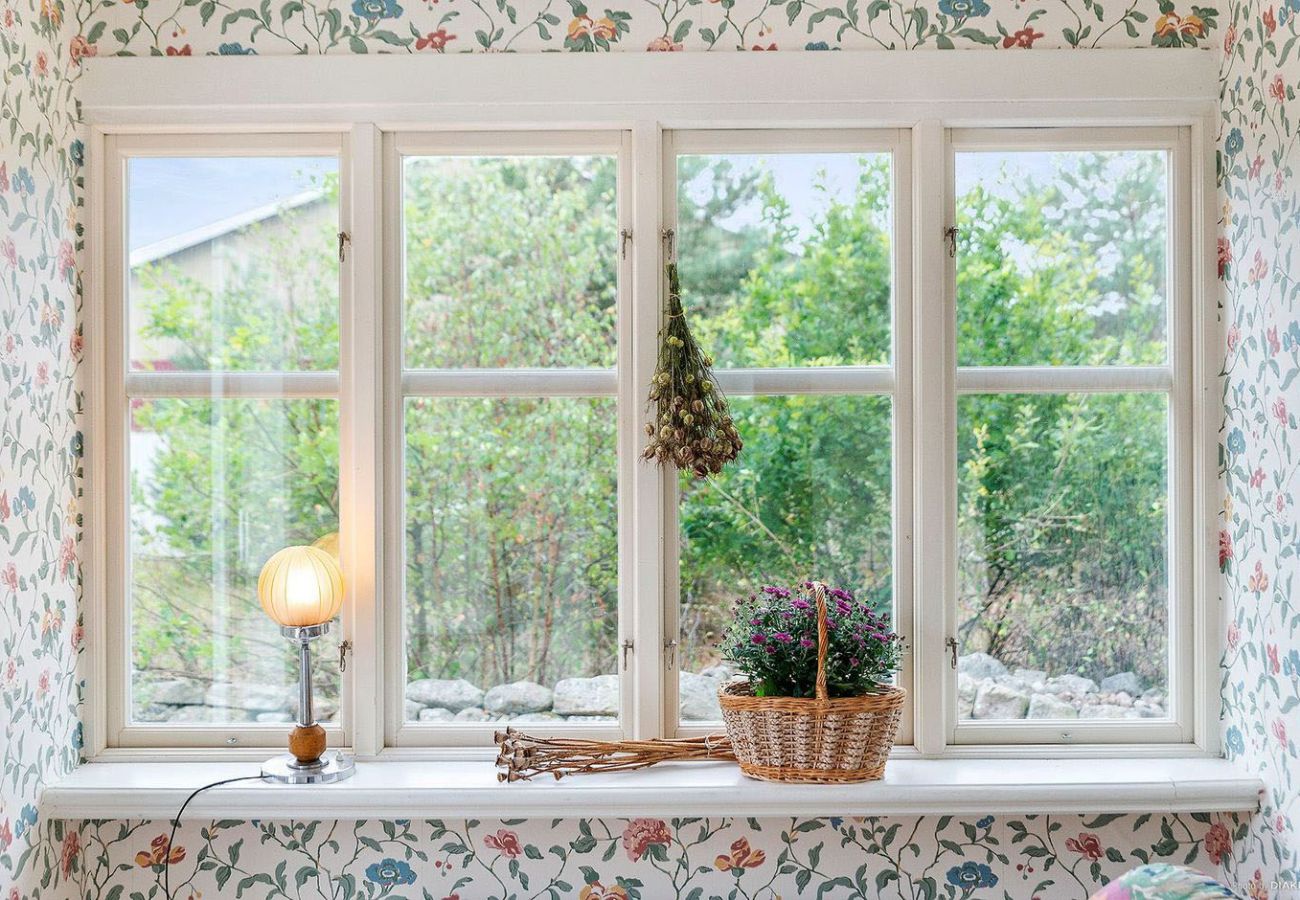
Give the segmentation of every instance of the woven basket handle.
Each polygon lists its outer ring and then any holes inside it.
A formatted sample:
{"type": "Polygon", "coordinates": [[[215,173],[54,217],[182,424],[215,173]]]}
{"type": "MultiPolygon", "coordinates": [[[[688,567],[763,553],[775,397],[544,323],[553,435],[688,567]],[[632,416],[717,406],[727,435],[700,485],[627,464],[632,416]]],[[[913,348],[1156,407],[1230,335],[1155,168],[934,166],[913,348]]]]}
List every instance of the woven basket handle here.
{"type": "Polygon", "coordinates": [[[818,644],[817,667],[815,690],[815,696],[818,701],[827,701],[829,698],[827,682],[826,661],[829,648],[827,600],[827,586],[821,582],[813,582],[813,590],[817,613],[817,624],[818,644]]]}

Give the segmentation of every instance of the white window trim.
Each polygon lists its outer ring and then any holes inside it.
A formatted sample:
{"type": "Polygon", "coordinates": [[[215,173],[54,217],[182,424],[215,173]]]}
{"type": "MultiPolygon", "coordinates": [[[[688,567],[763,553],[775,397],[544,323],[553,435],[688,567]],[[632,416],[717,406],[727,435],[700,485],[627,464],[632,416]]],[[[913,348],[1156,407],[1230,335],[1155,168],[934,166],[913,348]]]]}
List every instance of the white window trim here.
{"type": "MultiPolygon", "coordinates": [[[[349,669],[352,744],[361,756],[439,755],[436,749],[392,748],[386,732],[379,613],[394,597],[381,598],[384,507],[392,498],[376,474],[389,467],[380,436],[387,390],[376,377],[389,321],[355,316],[354,296],[381,297],[392,221],[382,217],[387,132],[506,130],[513,132],[612,131],[629,135],[627,204],[635,239],[625,280],[636,297],[658,292],[664,131],[730,128],[833,129],[909,129],[912,171],[943,171],[948,129],[970,127],[1137,127],[1176,126],[1187,130],[1190,183],[1177,205],[1192,235],[1186,269],[1192,314],[1170,338],[1191,359],[1174,391],[1188,399],[1187,465],[1191,565],[1182,568],[1196,598],[1189,622],[1193,667],[1181,740],[1173,743],[1013,747],[954,745],[950,731],[949,668],[937,664],[950,625],[932,598],[945,596],[953,575],[930,554],[955,516],[951,439],[916,436],[911,455],[915,528],[895,541],[915,544],[913,645],[916,649],[914,745],[899,748],[900,756],[1151,754],[1218,754],[1216,671],[1221,632],[1213,549],[1216,321],[1213,312],[1215,66],[1207,53],[1136,51],[1037,51],[1032,54],[814,54],[567,57],[547,56],[195,59],[182,66],[161,60],[103,58],[85,62],[83,109],[89,126],[88,217],[92,253],[86,283],[88,445],[86,611],[87,755],[129,759],[133,753],[111,729],[114,685],[107,679],[113,620],[108,574],[114,570],[113,504],[101,502],[110,483],[108,397],[122,397],[125,383],[108,380],[107,346],[114,346],[104,285],[115,276],[106,224],[116,221],[105,160],[108,141],[186,131],[204,152],[224,134],[325,134],[340,143],[352,254],[340,295],[346,328],[338,384],[295,384],[305,394],[338,393],[343,401],[340,470],[351,591],[343,626],[359,648],[349,669]]],[[[945,257],[941,234],[947,218],[943,186],[912,179],[906,202],[912,210],[914,332],[910,339],[914,360],[948,356],[946,367],[915,365],[911,401],[919,409],[949,409],[958,390],[1009,384],[1051,386],[1060,376],[1030,370],[957,371],[944,306],[950,274],[926,261],[945,257]]],[[[622,624],[639,635],[662,635],[667,614],[662,522],[669,513],[663,479],[620,444],[624,515],[639,523],[620,560],[622,624]]],[[[657,304],[641,303],[620,321],[619,378],[613,386],[624,415],[637,415],[654,361],[657,304]]],[[[887,374],[868,368],[822,377],[774,370],[724,376],[727,391],[886,389],[887,374]]],[[[636,652],[623,725],[629,736],[661,734],[664,683],[658,652],[636,652]]],[[[1165,384],[1163,371],[1073,372],[1068,376],[1095,390],[1165,384]]],[[[475,373],[454,373],[438,384],[414,373],[406,388],[464,395],[482,389],[475,373]]],[[[554,375],[556,391],[610,390],[607,372],[554,375]]],[[[257,380],[228,379],[227,388],[258,396],[257,380]]],[[[183,757],[202,741],[181,741],[168,730],[167,741],[183,757]]]]}

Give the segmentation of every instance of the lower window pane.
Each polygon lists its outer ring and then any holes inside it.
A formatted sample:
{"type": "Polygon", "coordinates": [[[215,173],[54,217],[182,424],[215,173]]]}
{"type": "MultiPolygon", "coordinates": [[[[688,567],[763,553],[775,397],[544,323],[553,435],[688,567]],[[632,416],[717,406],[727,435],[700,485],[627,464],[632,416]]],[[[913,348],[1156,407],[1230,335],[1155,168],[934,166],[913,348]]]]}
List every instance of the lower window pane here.
{"type": "Polygon", "coordinates": [[[729,623],[733,601],[767,583],[788,585],[811,578],[853,591],[857,597],[871,600],[879,612],[893,611],[892,565],[891,400],[880,396],[777,396],[732,398],[729,405],[746,445],[738,460],[711,481],[682,477],[680,514],[680,717],[682,721],[720,721],[717,686],[733,673],[716,648],[729,623]]]}
{"type": "Polygon", "coordinates": [[[617,634],[617,502],[616,403],[611,399],[452,399],[408,398],[405,405],[406,551],[405,564],[406,720],[421,723],[554,720],[613,721],[618,715],[617,634]]]}
{"type": "Polygon", "coordinates": [[[1167,502],[1167,400],[1164,394],[965,395],[958,400],[959,472],[958,525],[959,561],[959,719],[1134,719],[1167,717],[1168,677],[1167,502]]]}
{"type": "MultiPolygon", "coordinates": [[[[260,607],[256,580],[265,561],[281,547],[321,540],[337,549],[338,513],[337,403],[329,400],[167,399],[134,402],[131,412],[129,447],[131,471],[130,624],[132,656],[130,718],[135,724],[282,723],[297,717],[298,673],[294,648],[260,607]]],[[[329,635],[313,644],[316,719],[328,723],[337,717],[340,683],[337,661],[341,629],[336,621],[329,635]]]]}

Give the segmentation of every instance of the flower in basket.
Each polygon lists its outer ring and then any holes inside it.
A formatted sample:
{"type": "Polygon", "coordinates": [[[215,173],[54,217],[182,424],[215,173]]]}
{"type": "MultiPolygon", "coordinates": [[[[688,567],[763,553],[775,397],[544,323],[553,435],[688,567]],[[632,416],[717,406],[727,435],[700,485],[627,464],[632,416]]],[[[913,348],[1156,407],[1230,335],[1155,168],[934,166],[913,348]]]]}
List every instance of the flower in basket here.
{"type": "MultiPolygon", "coordinates": [[[[735,618],[722,644],[722,654],[747,676],[756,697],[815,697],[818,651],[817,613],[814,582],[805,582],[792,588],[769,585],[737,603],[735,618]]],[[[856,600],[851,592],[837,588],[826,588],[828,650],[826,660],[827,687],[830,698],[860,696],[885,690],[901,662],[902,649],[900,636],[891,629],[889,614],[877,614],[867,602],[856,600]]]]}

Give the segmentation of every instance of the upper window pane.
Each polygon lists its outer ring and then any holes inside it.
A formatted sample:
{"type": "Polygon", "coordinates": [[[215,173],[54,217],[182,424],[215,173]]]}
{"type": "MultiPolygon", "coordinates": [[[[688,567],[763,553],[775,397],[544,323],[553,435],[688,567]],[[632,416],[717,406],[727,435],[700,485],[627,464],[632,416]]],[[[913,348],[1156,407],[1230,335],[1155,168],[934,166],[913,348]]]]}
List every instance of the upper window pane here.
{"type": "Polygon", "coordinates": [[[128,160],[128,211],[130,367],[135,370],[307,371],[336,369],[338,362],[338,161],[332,157],[141,157],[128,160]]]}
{"type": "Polygon", "coordinates": [[[403,243],[405,254],[405,366],[409,368],[504,367],[609,367],[615,364],[616,301],[619,242],[616,187],[617,162],[614,156],[516,157],[454,157],[406,157],[403,164],[403,243]]]}
{"type": "Polygon", "coordinates": [[[773,155],[714,154],[677,157],[678,253],[684,301],[702,345],[710,348],[719,367],[763,367],[888,364],[891,356],[891,160],[885,153],[793,153],[773,155]]]}
{"type": "Polygon", "coordinates": [[[960,246],[957,259],[958,363],[969,366],[1159,364],[1166,360],[1168,203],[1167,153],[1159,150],[1094,151],[959,152],[956,156],[956,207],[960,246]]]}

